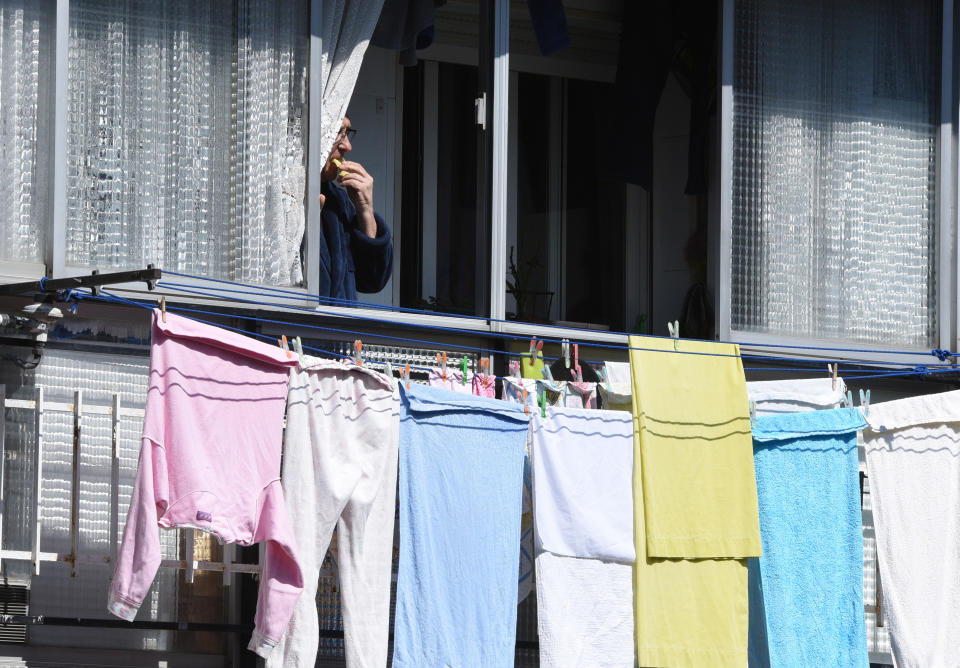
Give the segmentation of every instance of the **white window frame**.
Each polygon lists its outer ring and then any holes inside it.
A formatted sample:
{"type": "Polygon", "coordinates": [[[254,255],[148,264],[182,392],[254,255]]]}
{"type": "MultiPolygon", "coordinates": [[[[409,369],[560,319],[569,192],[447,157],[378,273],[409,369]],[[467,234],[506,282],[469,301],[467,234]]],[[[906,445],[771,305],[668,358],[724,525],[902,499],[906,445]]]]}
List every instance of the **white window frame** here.
{"type": "MultiPolygon", "coordinates": [[[[720,120],[720,194],[719,211],[715,211],[720,223],[719,262],[718,335],[721,340],[734,341],[753,354],[767,354],[781,356],[865,360],[921,364],[926,360],[915,355],[887,354],[876,352],[893,348],[929,353],[929,348],[921,347],[911,349],[891,344],[871,344],[849,341],[786,336],[736,330],[732,326],[732,242],[734,62],[735,0],[721,0],[720,120]],[[835,351],[799,351],[795,349],[771,347],[779,344],[785,346],[833,346],[858,349],[865,352],[835,351]]],[[[938,282],[938,340],[935,347],[957,349],[956,318],[960,305],[956,286],[960,278],[956,243],[958,190],[954,172],[957,150],[952,131],[957,118],[957,109],[953,107],[953,0],[942,0],[941,79],[940,123],[937,142],[937,218],[936,223],[938,282]]]]}

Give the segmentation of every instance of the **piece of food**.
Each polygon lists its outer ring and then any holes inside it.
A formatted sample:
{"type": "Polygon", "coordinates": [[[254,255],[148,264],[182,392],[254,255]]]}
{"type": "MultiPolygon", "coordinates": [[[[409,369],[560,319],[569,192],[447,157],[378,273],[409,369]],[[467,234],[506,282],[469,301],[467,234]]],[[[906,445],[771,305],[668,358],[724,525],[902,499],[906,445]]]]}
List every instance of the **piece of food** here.
{"type": "MultiPolygon", "coordinates": [[[[335,166],[339,169],[343,163],[338,159],[335,158],[331,160],[335,166]]],[[[340,177],[344,177],[350,173],[345,170],[339,170],[338,175],[340,177]]]]}

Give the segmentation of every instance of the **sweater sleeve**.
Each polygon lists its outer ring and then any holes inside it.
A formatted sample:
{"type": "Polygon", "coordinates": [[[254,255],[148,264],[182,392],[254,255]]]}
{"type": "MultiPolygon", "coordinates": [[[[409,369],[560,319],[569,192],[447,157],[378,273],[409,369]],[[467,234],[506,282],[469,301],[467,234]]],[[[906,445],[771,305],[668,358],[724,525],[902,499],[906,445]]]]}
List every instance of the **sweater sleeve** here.
{"type": "Polygon", "coordinates": [[[392,275],[393,253],[392,234],[379,214],[375,214],[377,229],[376,237],[371,238],[357,228],[355,224],[351,226],[351,237],[350,241],[354,264],[356,287],[359,292],[370,293],[376,293],[383,289],[392,275]]]}
{"type": "Polygon", "coordinates": [[[108,599],[108,611],[128,621],[133,621],[142,602],[152,583],[161,562],[161,553],[157,510],[158,506],[167,507],[165,488],[158,489],[158,482],[166,479],[163,471],[165,460],[163,448],[144,438],[141,449],[136,479],[108,599]]]}

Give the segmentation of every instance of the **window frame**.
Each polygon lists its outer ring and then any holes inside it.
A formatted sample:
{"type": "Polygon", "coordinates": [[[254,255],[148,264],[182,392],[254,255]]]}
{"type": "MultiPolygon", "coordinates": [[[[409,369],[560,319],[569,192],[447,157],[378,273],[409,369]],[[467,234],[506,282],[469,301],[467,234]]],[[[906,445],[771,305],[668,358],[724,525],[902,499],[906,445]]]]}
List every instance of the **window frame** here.
{"type": "MultiPolygon", "coordinates": [[[[719,255],[716,276],[718,288],[717,328],[719,339],[739,342],[743,349],[760,354],[838,358],[850,360],[921,363],[921,359],[914,355],[898,353],[888,354],[879,352],[898,346],[799,336],[795,337],[738,330],[732,327],[732,233],[734,92],[735,0],[721,0],[721,29],[719,77],[720,97],[719,206],[710,212],[719,219],[719,255]],[[858,350],[805,351],[804,355],[786,346],[834,346],[858,350]]],[[[940,120],[937,135],[935,228],[938,301],[937,307],[938,329],[934,347],[957,348],[956,318],[960,308],[958,259],[954,233],[957,229],[958,187],[954,170],[957,159],[957,143],[954,137],[958,117],[952,59],[954,54],[954,23],[953,0],[942,0],[940,120]]],[[[901,349],[914,352],[930,352],[928,347],[901,349]]]]}

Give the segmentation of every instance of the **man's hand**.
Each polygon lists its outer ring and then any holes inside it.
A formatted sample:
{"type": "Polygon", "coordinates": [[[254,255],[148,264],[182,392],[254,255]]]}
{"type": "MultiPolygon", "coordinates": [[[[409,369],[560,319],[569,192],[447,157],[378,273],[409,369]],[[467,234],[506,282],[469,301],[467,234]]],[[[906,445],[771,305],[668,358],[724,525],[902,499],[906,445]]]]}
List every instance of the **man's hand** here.
{"type": "Polygon", "coordinates": [[[348,173],[340,176],[340,183],[346,190],[357,211],[357,225],[368,237],[375,238],[377,229],[373,205],[373,179],[360,164],[352,161],[343,161],[338,169],[348,173]]]}

